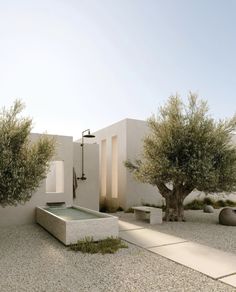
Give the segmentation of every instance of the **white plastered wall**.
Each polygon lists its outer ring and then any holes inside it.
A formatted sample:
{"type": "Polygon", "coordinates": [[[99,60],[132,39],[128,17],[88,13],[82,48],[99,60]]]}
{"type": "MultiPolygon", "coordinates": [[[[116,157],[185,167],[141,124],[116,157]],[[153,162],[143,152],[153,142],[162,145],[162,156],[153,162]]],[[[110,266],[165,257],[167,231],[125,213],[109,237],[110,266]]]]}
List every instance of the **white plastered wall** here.
{"type": "MultiPolygon", "coordinates": [[[[67,136],[49,135],[50,137],[54,137],[56,144],[56,153],[52,160],[59,161],[63,161],[64,167],[64,192],[60,193],[46,193],[46,179],[41,182],[40,186],[29,201],[24,205],[19,205],[16,207],[0,207],[0,226],[35,223],[35,206],[45,206],[47,202],[64,202],[68,205],[73,204],[72,185],[73,155],[73,142],[72,137],[67,136]]],[[[41,135],[33,133],[31,135],[31,142],[37,141],[41,135]]]]}
{"type": "MultiPolygon", "coordinates": [[[[126,207],[127,208],[137,205],[142,205],[146,203],[151,204],[158,205],[162,205],[162,198],[157,188],[150,185],[139,182],[133,178],[133,176],[128,170],[127,175],[127,188],[126,192],[127,196],[126,207]]],[[[127,119],[127,157],[131,162],[135,162],[135,160],[141,158],[142,149],[143,145],[143,141],[144,137],[148,134],[148,130],[147,123],[141,120],[127,119]]]]}
{"type": "MultiPolygon", "coordinates": [[[[79,206],[84,207],[98,211],[99,209],[99,144],[90,144],[84,143],[84,172],[87,179],[83,180],[78,179],[77,182],[78,186],[76,190],[76,196],[74,199],[74,204],[79,206]]],[[[78,141],[73,143],[73,148],[74,166],[77,177],[81,177],[82,173],[82,152],[81,145],[78,141]]]]}
{"type": "Polygon", "coordinates": [[[99,144],[99,174],[100,196],[100,201],[105,199],[114,206],[122,206],[124,209],[126,205],[126,191],[127,185],[126,181],[127,177],[127,170],[125,167],[123,162],[125,161],[127,156],[126,148],[127,144],[126,139],[126,133],[127,129],[126,124],[126,120],[123,120],[110,126],[100,130],[94,133],[95,137],[93,140],[99,144]],[[112,188],[112,180],[117,186],[117,199],[114,195],[114,184],[112,188]],[[116,165],[117,170],[114,170],[114,165],[112,166],[112,160],[114,164],[114,162],[117,158],[116,165]],[[101,182],[106,181],[105,193],[101,182]],[[103,157],[104,151],[103,145],[106,144],[106,149],[105,153],[106,157],[103,157]],[[106,172],[105,174],[106,178],[104,180],[104,171],[106,172]],[[104,164],[106,165],[105,170],[104,169],[104,164]],[[111,179],[113,174],[113,180],[111,179]],[[114,175],[117,177],[114,179],[114,175]],[[114,147],[116,148],[114,152],[114,147]]]}
{"type": "Polygon", "coordinates": [[[132,206],[146,203],[155,204],[161,203],[161,197],[158,192],[157,188],[151,186],[147,184],[143,184],[135,180],[132,175],[124,165],[124,163],[128,158],[132,161],[138,158],[142,147],[142,140],[147,130],[146,122],[144,121],[132,119],[125,119],[110,126],[94,133],[96,137],[93,139],[100,145],[99,157],[100,155],[100,196],[101,200],[105,199],[114,206],[120,206],[126,209],[132,206]],[[116,182],[117,184],[117,198],[114,197],[116,182]],[[117,164],[117,174],[114,168],[114,164],[117,164]],[[104,178],[104,170],[106,173],[106,178],[104,178]],[[104,188],[104,181],[106,185],[104,188]]]}

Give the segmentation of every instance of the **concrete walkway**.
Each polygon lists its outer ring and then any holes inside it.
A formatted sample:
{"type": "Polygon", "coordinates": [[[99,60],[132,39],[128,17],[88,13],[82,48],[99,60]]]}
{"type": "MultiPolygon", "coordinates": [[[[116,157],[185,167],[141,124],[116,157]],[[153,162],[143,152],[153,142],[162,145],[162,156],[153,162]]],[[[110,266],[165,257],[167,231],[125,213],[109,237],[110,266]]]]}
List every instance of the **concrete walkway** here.
{"type": "Polygon", "coordinates": [[[120,230],[119,234],[121,238],[127,241],[166,258],[200,272],[216,280],[222,281],[236,288],[236,256],[233,254],[193,242],[177,237],[156,231],[152,229],[146,228],[141,225],[129,223],[125,221],[119,220],[119,226],[120,230]]]}

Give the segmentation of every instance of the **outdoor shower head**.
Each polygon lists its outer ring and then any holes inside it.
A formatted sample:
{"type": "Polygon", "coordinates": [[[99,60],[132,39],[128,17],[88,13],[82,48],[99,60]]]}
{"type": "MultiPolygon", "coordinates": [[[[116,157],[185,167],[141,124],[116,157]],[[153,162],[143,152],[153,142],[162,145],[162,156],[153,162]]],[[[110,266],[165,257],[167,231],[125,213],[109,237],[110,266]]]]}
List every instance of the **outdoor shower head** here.
{"type": "Polygon", "coordinates": [[[91,134],[87,134],[82,137],[89,138],[94,138],[96,136],[91,134]]]}
{"type": "Polygon", "coordinates": [[[95,135],[90,134],[90,130],[88,130],[88,134],[83,135],[83,137],[88,138],[94,138],[95,136],[95,135]]]}

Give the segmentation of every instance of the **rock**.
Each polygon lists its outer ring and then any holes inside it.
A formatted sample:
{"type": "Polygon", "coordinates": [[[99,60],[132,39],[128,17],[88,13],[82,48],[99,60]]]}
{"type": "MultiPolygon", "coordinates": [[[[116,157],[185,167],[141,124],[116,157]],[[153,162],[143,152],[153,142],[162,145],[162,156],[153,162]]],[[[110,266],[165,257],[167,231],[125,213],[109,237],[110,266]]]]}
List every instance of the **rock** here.
{"type": "Polygon", "coordinates": [[[223,208],[220,213],[219,216],[219,223],[223,225],[234,226],[236,226],[236,209],[228,208],[223,208]]]}
{"type": "Polygon", "coordinates": [[[209,205],[205,205],[203,209],[203,212],[206,213],[214,213],[214,210],[213,206],[209,205]]]}

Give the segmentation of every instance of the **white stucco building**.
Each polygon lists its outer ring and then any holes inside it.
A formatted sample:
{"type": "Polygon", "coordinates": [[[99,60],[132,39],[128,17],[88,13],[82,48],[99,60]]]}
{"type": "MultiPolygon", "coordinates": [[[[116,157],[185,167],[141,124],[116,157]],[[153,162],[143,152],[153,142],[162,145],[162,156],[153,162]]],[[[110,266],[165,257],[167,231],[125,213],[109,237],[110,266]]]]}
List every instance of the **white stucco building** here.
{"type": "Polygon", "coordinates": [[[146,204],[144,203],[155,204],[162,204],[162,199],[156,187],[141,183],[135,180],[129,170],[124,166],[124,162],[128,159],[133,161],[138,158],[138,156],[141,152],[143,139],[148,130],[146,122],[141,120],[129,119],[125,119],[93,133],[96,137],[92,140],[99,144],[100,176],[100,200],[101,202],[105,200],[110,205],[117,207],[121,206],[122,208],[126,209],[132,206],[146,204]]]}

